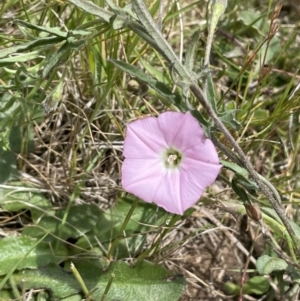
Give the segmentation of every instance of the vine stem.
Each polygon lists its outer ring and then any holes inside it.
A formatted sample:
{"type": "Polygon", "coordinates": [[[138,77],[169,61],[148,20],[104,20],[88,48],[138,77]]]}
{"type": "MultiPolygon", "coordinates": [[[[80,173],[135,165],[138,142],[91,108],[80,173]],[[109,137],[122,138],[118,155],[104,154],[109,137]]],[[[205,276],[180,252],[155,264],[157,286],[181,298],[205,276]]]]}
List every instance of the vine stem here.
{"type": "Polygon", "coordinates": [[[282,208],[274,197],[273,193],[270,189],[260,178],[249,161],[241,148],[225,126],[213,110],[208,102],[199,86],[194,82],[190,87],[190,89],[197,99],[198,100],[219,129],[221,131],[232,146],[238,155],[245,169],[246,169],[270,202],[272,206],[280,218],[282,222],[286,228],[292,239],[295,247],[298,246],[299,241],[294,232],[290,224],[288,219],[285,215],[282,208]]]}
{"type": "MultiPolygon", "coordinates": [[[[292,239],[294,246],[298,249],[299,240],[297,238],[294,231],[291,226],[288,219],[285,215],[282,208],[273,195],[272,191],[260,178],[249,161],[241,148],[217,115],[215,111],[214,111],[202,89],[200,88],[193,75],[189,72],[187,70],[180,61],[170,45],[166,40],[157,26],[145,5],[144,0],[133,0],[133,7],[138,16],[138,17],[151,38],[156,42],[154,46],[171,64],[173,68],[182,79],[184,85],[189,86],[191,91],[200,103],[219,129],[223,134],[236,152],[240,158],[242,164],[259,187],[268,199],[281,220],[292,239]]],[[[130,28],[135,32],[135,25],[130,28]]]]}

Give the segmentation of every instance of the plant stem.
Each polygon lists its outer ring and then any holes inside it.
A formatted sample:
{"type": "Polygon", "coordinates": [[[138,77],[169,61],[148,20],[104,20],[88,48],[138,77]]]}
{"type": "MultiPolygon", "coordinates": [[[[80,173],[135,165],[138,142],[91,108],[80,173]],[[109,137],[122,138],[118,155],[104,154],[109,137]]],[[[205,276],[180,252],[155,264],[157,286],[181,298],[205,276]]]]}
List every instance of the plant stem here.
{"type": "Polygon", "coordinates": [[[120,239],[124,237],[124,233],[123,233],[134,211],[139,201],[137,198],[136,198],[131,207],[124,220],[118,235],[112,243],[108,251],[107,256],[108,259],[111,260],[111,258],[113,251],[117,245],[120,239]]]}
{"type": "Polygon", "coordinates": [[[261,190],[269,200],[272,206],[280,218],[282,222],[286,228],[292,239],[295,247],[299,245],[299,241],[294,232],[290,224],[288,219],[285,215],[282,208],[277,201],[273,196],[273,193],[267,185],[263,183],[263,182],[258,175],[244,153],[236,141],[224,125],[217,115],[213,110],[208,101],[205,97],[202,91],[198,85],[194,81],[190,88],[192,92],[202,105],[206,111],[215,123],[219,129],[224,135],[230,143],[240,158],[244,167],[249,173],[254,180],[258,185],[261,190]]]}

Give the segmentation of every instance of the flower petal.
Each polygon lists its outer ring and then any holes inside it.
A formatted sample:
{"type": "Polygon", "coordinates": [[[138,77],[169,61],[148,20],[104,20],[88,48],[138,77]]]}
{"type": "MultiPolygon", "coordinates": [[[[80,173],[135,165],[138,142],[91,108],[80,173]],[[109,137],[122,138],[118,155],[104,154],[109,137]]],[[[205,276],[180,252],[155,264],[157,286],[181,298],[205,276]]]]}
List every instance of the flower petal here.
{"type": "Polygon", "coordinates": [[[221,169],[222,165],[218,164],[213,164],[204,162],[196,161],[192,159],[186,159],[181,167],[181,177],[180,181],[181,185],[181,198],[183,210],[189,208],[194,205],[201,196],[206,187],[212,184],[216,179],[221,169]]]}
{"type": "MultiPolygon", "coordinates": [[[[195,165],[192,161],[191,163],[193,167],[191,169],[188,161],[187,163],[188,169],[180,170],[169,170],[162,179],[159,179],[161,182],[156,184],[158,188],[155,195],[153,197],[152,201],[169,212],[182,215],[185,210],[193,206],[200,198],[206,187],[214,182],[221,168],[221,165],[205,163],[195,165]]],[[[148,184],[152,186],[152,183],[148,184]]]]}
{"type": "Polygon", "coordinates": [[[165,176],[165,171],[163,167],[160,159],[152,159],[148,160],[140,159],[125,159],[122,166],[122,185],[125,190],[133,194],[147,202],[153,202],[154,197],[159,186],[165,176]]]}
{"type": "Polygon", "coordinates": [[[210,139],[205,138],[205,140],[203,140],[203,143],[199,143],[197,144],[193,147],[185,151],[184,154],[186,158],[192,158],[195,160],[204,162],[211,163],[219,164],[219,160],[217,152],[215,148],[215,147],[210,139]]]}
{"type": "Polygon", "coordinates": [[[185,209],[182,207],[181,190],[181,173],[177,170],[168,170],[166,173],[164,178],[162,178],[159,184],[155,195],[154,196],[152,201],[158,205],[158,206],[163,207],[167,211],[171,213],[179,214],[183,214],[185,209]]]}
{"type": "Polygon", "coordinates": [[[184,152],[188,149],[198,144],[202,144],[205,138],[204,133],[197,120],[189,113],[184,114],[176,112],[166,112],[158,116],[160,128],[168,145],[173,146],[184,152]]]}
{"type": "Polygon", "coordinates": [[[124,142],[123,155],[127,158],[157,158],[159,154],[162,150],[166,149],[167,145],[162,134],[156,117],[149,117],[141,119],[137,120],[131,123],[127,126],[126,137],[124,142]]]}
{"type": "MultiPolygon", "coordinates": [[[[152,171],[146,175],[144,174],[142,180],[140,177],[133,175],[129,180],[128,178],[129,174],[126,174],[126,176],[122,181],[122,185],[127,191],[132,193],[145,201],[150,203],[154,202],[159,206],[164,208],[167,211],[172,213],[183,214],[183,210],[181,205],[180,190],[180,174],[178,170],[174,172],[170,170],[160,170],[160,172],[156,171],[152,168],[152,171]]],[[[139,162],[135,162],[137,166],[141,166],[139,162]]],[[[132,166],[133,162],[132,161],[128,163],[132,166]]]]}

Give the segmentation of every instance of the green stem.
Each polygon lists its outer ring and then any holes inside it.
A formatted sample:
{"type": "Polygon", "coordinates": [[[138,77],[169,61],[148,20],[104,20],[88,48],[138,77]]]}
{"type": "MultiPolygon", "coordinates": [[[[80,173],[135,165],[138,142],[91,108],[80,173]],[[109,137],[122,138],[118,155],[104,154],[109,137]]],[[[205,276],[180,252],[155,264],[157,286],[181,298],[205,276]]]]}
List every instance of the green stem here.
{"type": "Polygon", "coordinates": [[[112,254],[118,243],[120,239],[121,239],[124,237],[124,233],[123,233],[133,213],[135,209],[138,204],[139,200],[137,199],[136,198],[132,205],[129,211],[126,216],[125,220],[124,220],[118,235],[112,243],[108,251],[107,256],[108,259],[111,260],[112,254]]]}
{"type": "Polygon", "coordinates": [[[71,270],[76,279],[80,286],[85,296],[87,301],[91,300],[90,299],[90,295],[89,297],[90,294],[80,274],[74,264],[71,261],[70,268],[71,270]]]}
{"type": "Polygon", "coordinates": [[[168,224],[167,227],[162,227],[163,230],[159,238],[153,243],[151,247],[146,250],[137,257],[137,261],[141,261],[143,259],[151,253],[155,253],[164,237],[175,224],[177,221],[181,219],[181,217],[177,215],[173,215],[171,220],[168,224]]]}

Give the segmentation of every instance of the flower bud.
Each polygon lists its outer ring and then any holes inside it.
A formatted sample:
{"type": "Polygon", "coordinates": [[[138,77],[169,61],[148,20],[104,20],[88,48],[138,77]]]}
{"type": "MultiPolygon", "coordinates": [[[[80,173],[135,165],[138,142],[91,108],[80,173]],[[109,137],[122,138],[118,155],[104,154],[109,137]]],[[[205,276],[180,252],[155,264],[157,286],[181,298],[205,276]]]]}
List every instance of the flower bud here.
{"type": "Polygon", "coordinates": [[[262,218],[262,213],[261,215],[260,207],[256,204],[252,204],[250,205],[245,205],[246,212],[249,217],[255,221],[259,222],[262,218]]]}

